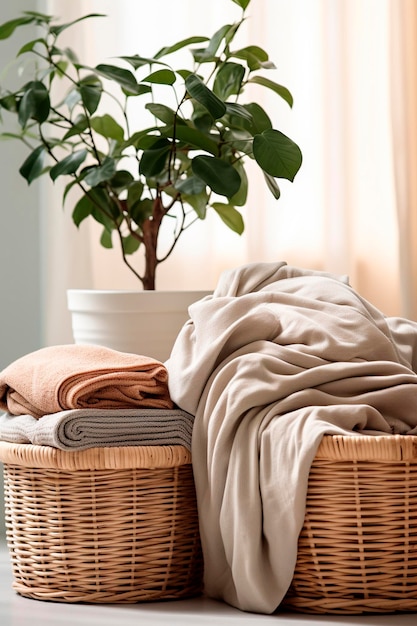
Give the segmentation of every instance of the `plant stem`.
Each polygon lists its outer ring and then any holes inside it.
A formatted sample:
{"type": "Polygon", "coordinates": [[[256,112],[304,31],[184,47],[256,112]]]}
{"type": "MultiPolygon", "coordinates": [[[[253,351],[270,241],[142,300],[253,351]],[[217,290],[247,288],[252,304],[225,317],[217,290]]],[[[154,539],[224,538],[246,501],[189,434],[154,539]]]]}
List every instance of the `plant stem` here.
{"type": "Polygon", "coordinates": [[[159,191],[153,203],[152,216],[145,220],[142,226],[144,246],[145,246],[145,270],[142,282],[145,290],[155,290],[155,285],[156,268],[159,263],[156,252],[158,236],[162,220],[166,213],[166,209],[164,208],[160,192],[159,191]]]}

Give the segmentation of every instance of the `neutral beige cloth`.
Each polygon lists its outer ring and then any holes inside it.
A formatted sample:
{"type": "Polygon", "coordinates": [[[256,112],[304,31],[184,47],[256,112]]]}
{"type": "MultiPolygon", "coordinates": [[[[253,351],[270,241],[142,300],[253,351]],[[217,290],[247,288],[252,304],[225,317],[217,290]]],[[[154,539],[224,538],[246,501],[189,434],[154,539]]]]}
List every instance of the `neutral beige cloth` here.
{"type": "Polygon", "coordinates": [[[67,409],[100,408],[104,409],[137,407],[172,408],[173,404],[170,398],[167,383],[167,371],[164,364],[150,357],[121,352],[100,346],[69,344],[43,348],[19,358],[0,372],[0,408],[14,415],[27,414],[37,417],[67,409]]]}
{"type": "Polygon", "coordinates": [[[223,274],[213,296],[190,306],[190,318],[180,332],[167,365],[171,398],[183,409],[195,415],[192,449],[205,567],[206,590],[209,596],[222,599],[243,610],[270,614],[279,606],[291,582],[297,555],[297,539],[304,520],[306,491],[309,469],[323,434],[392,433],[415,433],[417,424],[417,324],[399,319],[389,319],[358,295],[343,278],[299,269],[279,263],[249,265],[223,274]]]}
{"type": "Polygon", "coordinates": [[[20,444],[30,443],[58,448],[62,450],[81,450],[93,447],[131,446],[152,445],[181,445],[191,449],[191,440],[194,417],[184,411],[177,409],[150,409],[75,409],[42,416],[39,420],[30,415],[20,415],[0,414],[0,440],[20,444]]]}

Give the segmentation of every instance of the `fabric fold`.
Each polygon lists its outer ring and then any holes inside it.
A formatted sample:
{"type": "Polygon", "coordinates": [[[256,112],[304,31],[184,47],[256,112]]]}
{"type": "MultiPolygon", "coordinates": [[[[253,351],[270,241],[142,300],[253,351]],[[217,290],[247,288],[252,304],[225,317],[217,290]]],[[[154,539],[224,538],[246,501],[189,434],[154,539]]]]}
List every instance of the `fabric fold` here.
{"type": "Polygon", "coordinates": [[[195,415],[192,445],[193,466],[200,517],[200,529],[205,565],[205,590],[209,596],[221,599],[243,610],[271,614],[278,608],[290,585],[297,557],[298,536],[303,524],[309,471],[323,434],[357,435],[363,433],[376,435],[396,432],[417,434],[417,323],[385,316],[350,287],[345,277],[291,267],[283,263],[248,264],[224,274],[211,297],[190,306],[188,320],[181,330],[167,362],[170,395],[177,406],[195,415]]]}
{"type": "Polygon", "coordinates": [[[186,412],[178,409],[167,410],[163,409],[116,409],[112,410],[92,409],[76,409],[45,415],[38,419],[30,415],[13,415],[6,413],[0,414],[0,440],[15,443],[51,446],[63,450],[79,450],[95,447],[146,445],[182,445],[190,450],[194,417],[186,412]]]}
{"type": "Polygon", "coordinates": [[[123,408],[174,408],[168,392],[167,371],[164,364],[150,357],[116,351],[102,346],[73,344],[43,348],[19,358],[0,372],[0,409],[15,415],[29,414],[37,418],[64,410],[90,408],[110,409],[123,408]]]}

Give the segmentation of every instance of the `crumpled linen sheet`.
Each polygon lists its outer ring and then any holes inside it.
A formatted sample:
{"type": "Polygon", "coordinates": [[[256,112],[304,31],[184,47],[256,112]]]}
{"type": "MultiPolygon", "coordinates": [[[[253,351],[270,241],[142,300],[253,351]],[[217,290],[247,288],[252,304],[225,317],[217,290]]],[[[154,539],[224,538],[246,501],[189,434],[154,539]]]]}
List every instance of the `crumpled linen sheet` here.
{"type": "Polygon", "coordinates": [[[190,318],[181,330],[167,363],[170,396],[179,407],[195,415],[192,451],[205,569],[206,593],[243,610],[264,613],[273,613],[280,604],[291,582],[297,557],[297,540],[304,521],[306,492],[310,466],[324,434],[357,434],[417,433],[417,324],[400,318],[387,318],[349,286],[346,278],[291,267],[283,263],[262,263],[244,266],[223,274],[214,293],[189,307],[190,318]]]}
{"type": "Polygon", "coordinates": [[[127,353],[96,345],[69,344],[45,347],[30,353],[16,360],[0,372],[0,409],[14,415],[29,414],[37,418],[63,410],[94,408],[108,409],[125,408],[174,408],[168,391],[167,372],[164,364],[149,356],[127,353]]]}
{"type": "Polygon", "coordinates": [[[82,450],[95,447],[158,445],[182,445],[191,451],[191,441],[194,417],[179,409],[154,409],[80,409],[61,411],[53,414],[45,415],[38,419],[30,415],[13,415],[6,413],[0,415],[0,440],[13,443],[51,446],[63,450],[82,450]]]}

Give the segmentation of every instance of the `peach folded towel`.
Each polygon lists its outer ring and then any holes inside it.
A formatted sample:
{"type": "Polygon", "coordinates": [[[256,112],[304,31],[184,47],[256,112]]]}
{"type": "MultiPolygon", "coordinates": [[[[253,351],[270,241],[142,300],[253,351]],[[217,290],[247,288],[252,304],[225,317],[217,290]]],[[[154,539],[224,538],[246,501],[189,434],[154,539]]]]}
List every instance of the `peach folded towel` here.
{"type": "Polygon", "coordinates": [[[71,344],[47,347],[28,354],[16,360],[0,372],[0,408],[14,415],[29,414],[37,418],[63,410],[92,408],[101,409],[132,408],[173,408],[168,389],[168,375],[164,364],[151,357],[121,352],[101,346],[71,344]]]}

